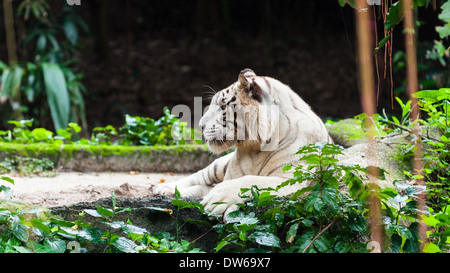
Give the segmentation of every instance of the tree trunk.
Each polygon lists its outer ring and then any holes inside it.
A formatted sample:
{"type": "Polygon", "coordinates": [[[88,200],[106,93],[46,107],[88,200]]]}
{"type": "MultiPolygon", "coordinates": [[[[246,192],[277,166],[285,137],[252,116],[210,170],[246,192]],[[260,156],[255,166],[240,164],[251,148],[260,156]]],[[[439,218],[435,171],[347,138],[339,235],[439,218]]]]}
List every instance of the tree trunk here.
{"type": "MultiPolygon", "coordinates": [[[[12,77],[16,72],[16,66],[18,59],[17,54],[16,39],[15,35],[14,18],[12,0],[3,0],[3,6],[5,25],[6,39],[8,59],[9,65],[11,72],[12,77]]],[[[13,113],[13,119],[18,120],[23,119],[23,116],[21,106],[21,102],[20,83],[18,89],[20,90],[11,90],[9,99],[12,107],[13,113]]]]}

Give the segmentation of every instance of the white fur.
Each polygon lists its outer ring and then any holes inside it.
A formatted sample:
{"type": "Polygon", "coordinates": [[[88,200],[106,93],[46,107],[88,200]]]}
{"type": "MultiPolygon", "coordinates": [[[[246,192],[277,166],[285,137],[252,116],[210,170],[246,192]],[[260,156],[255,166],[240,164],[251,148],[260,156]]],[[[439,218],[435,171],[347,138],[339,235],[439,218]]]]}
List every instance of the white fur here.
{"type": "MultiPolygon", "coordinates": [[[[212,98],[211,106],[200,121],[200,125],[204,130],[204,135],[211,150],[216,153],[224,152],[232,146],[236,147],[235,151],[219,158],[205,168],[190,176],[173,183],[160,184],[154,188],[154,194],[173,195],[176,186],[182,196],[198,196],[203,197],[202,203],[207,211],[217,215],[227,214],[239,208],[232,203],[245,202],[239,195],[241,188],[249,188],[254,185],[261,189],[269,187],[274,188],[287,179],[293,177],[291,172],[283,173],[282,167],[287,164],[298,164],[298,158],[295,154],[301,146],[319,142],[332,142],[321,120],[301,98],[286,85],[271,77],[259,77],[252,71],[246,68],[239,76],[237,82],[219,92],[212,98]],[[252,107],[252,112],[257,115],[257,126],[256,131],[249,132],[250,118],[245,117],[238,122],[237,131],[246,123],[246,131],[248,139],[238,141],[225,135],[228,128],[223,127],[223,114],[229,107],[222,111],[221,106],[232,101],[235,96],[234,104],[252,107]],[[254,97],[258,90],[262,92],[262,102],[255,101],[254,97]],[[224,143],[214,143],[213,139],[221,139],[224,143]],[[226,202],[231,204],[215,204],[215,202],[226,202]]],[[[291,194],[305,185],[297,185],[283,188],[276,194],[283,195],[291,194]]],[[[231,117],[227,115],[227,126],[233,127],[231,117]]]]}

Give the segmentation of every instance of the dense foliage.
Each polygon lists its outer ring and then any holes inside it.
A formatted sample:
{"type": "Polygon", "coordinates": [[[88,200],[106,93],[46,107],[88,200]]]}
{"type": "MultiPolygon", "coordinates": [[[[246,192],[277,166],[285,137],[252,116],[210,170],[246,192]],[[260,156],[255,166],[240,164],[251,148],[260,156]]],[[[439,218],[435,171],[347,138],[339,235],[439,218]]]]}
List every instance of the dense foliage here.
{"type": "Polygon", "coordinates": [[[10,64],[0,61],[0,105],[4,108],[10,108],[14,119],[22,119],[26,117],[34,117],[39,120],[47,116],[51,116],[55,130],[64,128],[69,122],[74,121],[81,123],[86,128],[85,106],[83,96],[87,92],[81,81],[83,75],[70,66],[75,61],[74,54],[79,45],[80,35],[89,32],[88,26],[80,16],[69,5],[64,5],[63,11],[56,16],[47,1],[21,1],[16,14],[23,21],[22,29],[27,31],[20,41],[21,52],[29,52],[17,60],[10,60],[10,64]],[[2,104],[8,100],[10,107],[4,107],[8,104],[2,104]]]}
{"type": "Polygon", "coordinates": [[[0,141],[5,142],[22,144],[37,143],[69,144],[74,143],[96,145],[164,145],[170,145],[187,144],[189,139],[194,139],[193,143],[202,143],[194,134],[195,130],[187,127],[186,123],[182,122],[176,117],[165,107],[163,111],[165,115],[157,120],[151,118],[125,115],[125,124],[118,130],[110,125],[103,127],[95,127],[90,139],[80,138],[81,127],[75,123],[69,123],[67,128],[58,129],[55,137],[53,132],[43,128],[37,128],[31,129],[33,125],[33,120],[22,120],[18,121],[12,120],[8,122],[15,127],[11,130],[0,131],[0,141]]]}

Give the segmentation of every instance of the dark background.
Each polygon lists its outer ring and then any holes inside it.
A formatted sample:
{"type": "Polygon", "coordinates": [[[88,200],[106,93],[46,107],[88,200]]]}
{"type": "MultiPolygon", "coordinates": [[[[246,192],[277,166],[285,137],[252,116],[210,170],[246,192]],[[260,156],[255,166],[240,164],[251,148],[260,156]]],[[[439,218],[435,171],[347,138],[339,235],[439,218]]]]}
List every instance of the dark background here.
{"type": "MultiPolygon", "coordinates": [[[[87,120],[90,128],[109,124],[120,126],[124,121],[124,114],[147,116],[157,118],[161,116],[163,107],[185,104],[193,108],[194,96],[203,96],[211,90],[206,85],[218,91],[235,81],[240,70],[251,67],[257,74],[274,77],[287,84],[303,98],[321,118],[346,118],[361,113],[356,64],[356,47],[354,17],[355,10],[348,6],[341,8],[336,0],[305,1],[301,0],[99,0],[81,0],[81,6],[74,7],[90,26],[91,34],[85,34],[76,56],[80,60],[75,65],[78,71],[84,74],[83,82],[89,93],[85,96],[87,120]]],[[[430,41],[436,38],[433,21],[439,12],[430,8],[419,14],[431,23],[421,27],[420,38],[430,41]]],[[[381,78],[378,110],[391,108],[390,79],[381,78]]],[[[394,36],[394,51],[403,47],[403,36],[399,27],[394,36]]],[[[403,85],[404,72],[394,74],[394,86],[403,85]]],[[[380,75],[384,71],[384,54],[379,54],[380,75]]],[[[0,52],[0,59],[7,59],[3,41],[0,52]]],[[[53,9],[57,10],[63,1],[51,1],[53,9]]],[[[379,36],[383,38],[381,18],[377,23],[379,36]]],[[[210,102],[205,100],[203,106],[210,102]]],[[[377,17],[381,16],[378,10],[377,17]]]]}

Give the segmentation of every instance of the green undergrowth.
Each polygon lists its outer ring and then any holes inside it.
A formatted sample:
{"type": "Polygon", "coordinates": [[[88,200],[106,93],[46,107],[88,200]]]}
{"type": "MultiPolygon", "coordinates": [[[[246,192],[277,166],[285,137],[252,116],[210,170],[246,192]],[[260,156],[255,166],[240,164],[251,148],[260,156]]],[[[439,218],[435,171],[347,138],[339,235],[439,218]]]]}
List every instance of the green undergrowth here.
{"type": "Polygon", "coordinates": [[[22,157],[13,155],[13,156],[7,157],[0,161],[0,174],[9,173],[17,173],[20,175],[24,175],[29,176],[33,175],[46,176],[55,176],[55,163],[47,158],[38,159],[40,158],[26,157],[22,157]]]}
{"type": "MultiPolygon", "coordinates": [[[[418,238],[418,224],[420,220],[443,229],[447,227],[448,212],[437,214],[426,214],[420,219],[416,203],[418,194],[423,191],[422,187],[409,185],[400,180],[393,188],[380,189],[366,184],[367,169],[354,165],[341,165],[334,157],[342,152],[342,148],[333,144],[318,143],[301,148],[298,153],[307,166],[286,166],[284,170],[295,169],[294,176],[275,189],[260,189],[254,186],[249,189],[242,189],[241,194],[249,199],[248,202],[236,204],[241,209],[229,214],[225,219],[212,226],[208,232],[218,232],[218,239],[214,249],[200,249],[195,247],[196,240],[189,242],[180,238],[178,232],[187,221],[203,225],[202,221],[189,219],[179,222],[178,212],[184,209],[197,209],[203,214],[207,214],[200,203],[181,201],[179,192],[175,189],[175,198],[172,202],[178,209],[152,208],[170,215],[177,224],[177,234],[170,234],[166,232],[151,234],[143,227],[136,226],[130,221],[117,221],[117,214],[132,213],[132,209],[117,207],[114,193],[112,197],[112,206],[108,208],[98,206],[93,209],[86,209],[80,212],[78,220],[71,221],[51,216],[43,219],[33,216],[41,210],[18,210],[0,209],[0,252],[87,252],[94,248],[103,252],[159,253],[176,252],[243,252],[247,253],[288,252],[325,253],[334,252],[349,253],[373,251],[369,228],[371,220],[368,208],[371,192],[381,200],[381,227],[385,240],[378,248],[384,252],[418,252],[422,243],[426,252],[438,252],[448,250],[448,235],[429,234],[426,242],[420,242],[418,238]],[[288,198],[279,199],[272,193],[281,188],[305,181],[313,181],[308,187],[301,189],[288,198]],[[90,215],[100,222],[100,227],[85,220],[84,215],[90,215]],[[440,244],[432,243],[436,240],[443,240],[440,244]]],[[[0,191],[9,195],[11,190],[6,186],[1,186],[0,191]]],[[[3,182],[15,183],[11,178],[2,177],[3,182]]]]}
{"type": "MultiPolygon", "coordinates": [[[[50,214],[45,208],[33,207],[14,203],[10,204],[6,201],[0,203],[0,253],[84,253],[89,252],[118,253],[122,252],[133,253],[181,253],[204,252],[198,248],[194,248],[193,244],[172,235],[167,232],[162,232],[151,234],[144,228],[136,226],[129,220],[125,222],[117,220],[117,215],[131,213],[131,208],[117,207],[114,192],[112,192],[112,206],[108,208],[98,206],[93,209],[85,209],[79,212],[78,219],[71,221],[65,220],[58,216],[50,214]],[[96,218],[100,224],[97,228],[93,223],[86,221],[86,215],[96,218]]],[[[2,185],[0,189],[0,194],[4,193],[10,197],[12,193],[10,187],[2,185]]],[[[0,176],[0,182],[14,184],[14,179],[0,176]]],[[[173,203],[181,206],[185,203],[177,198],[173,203]]]]}

